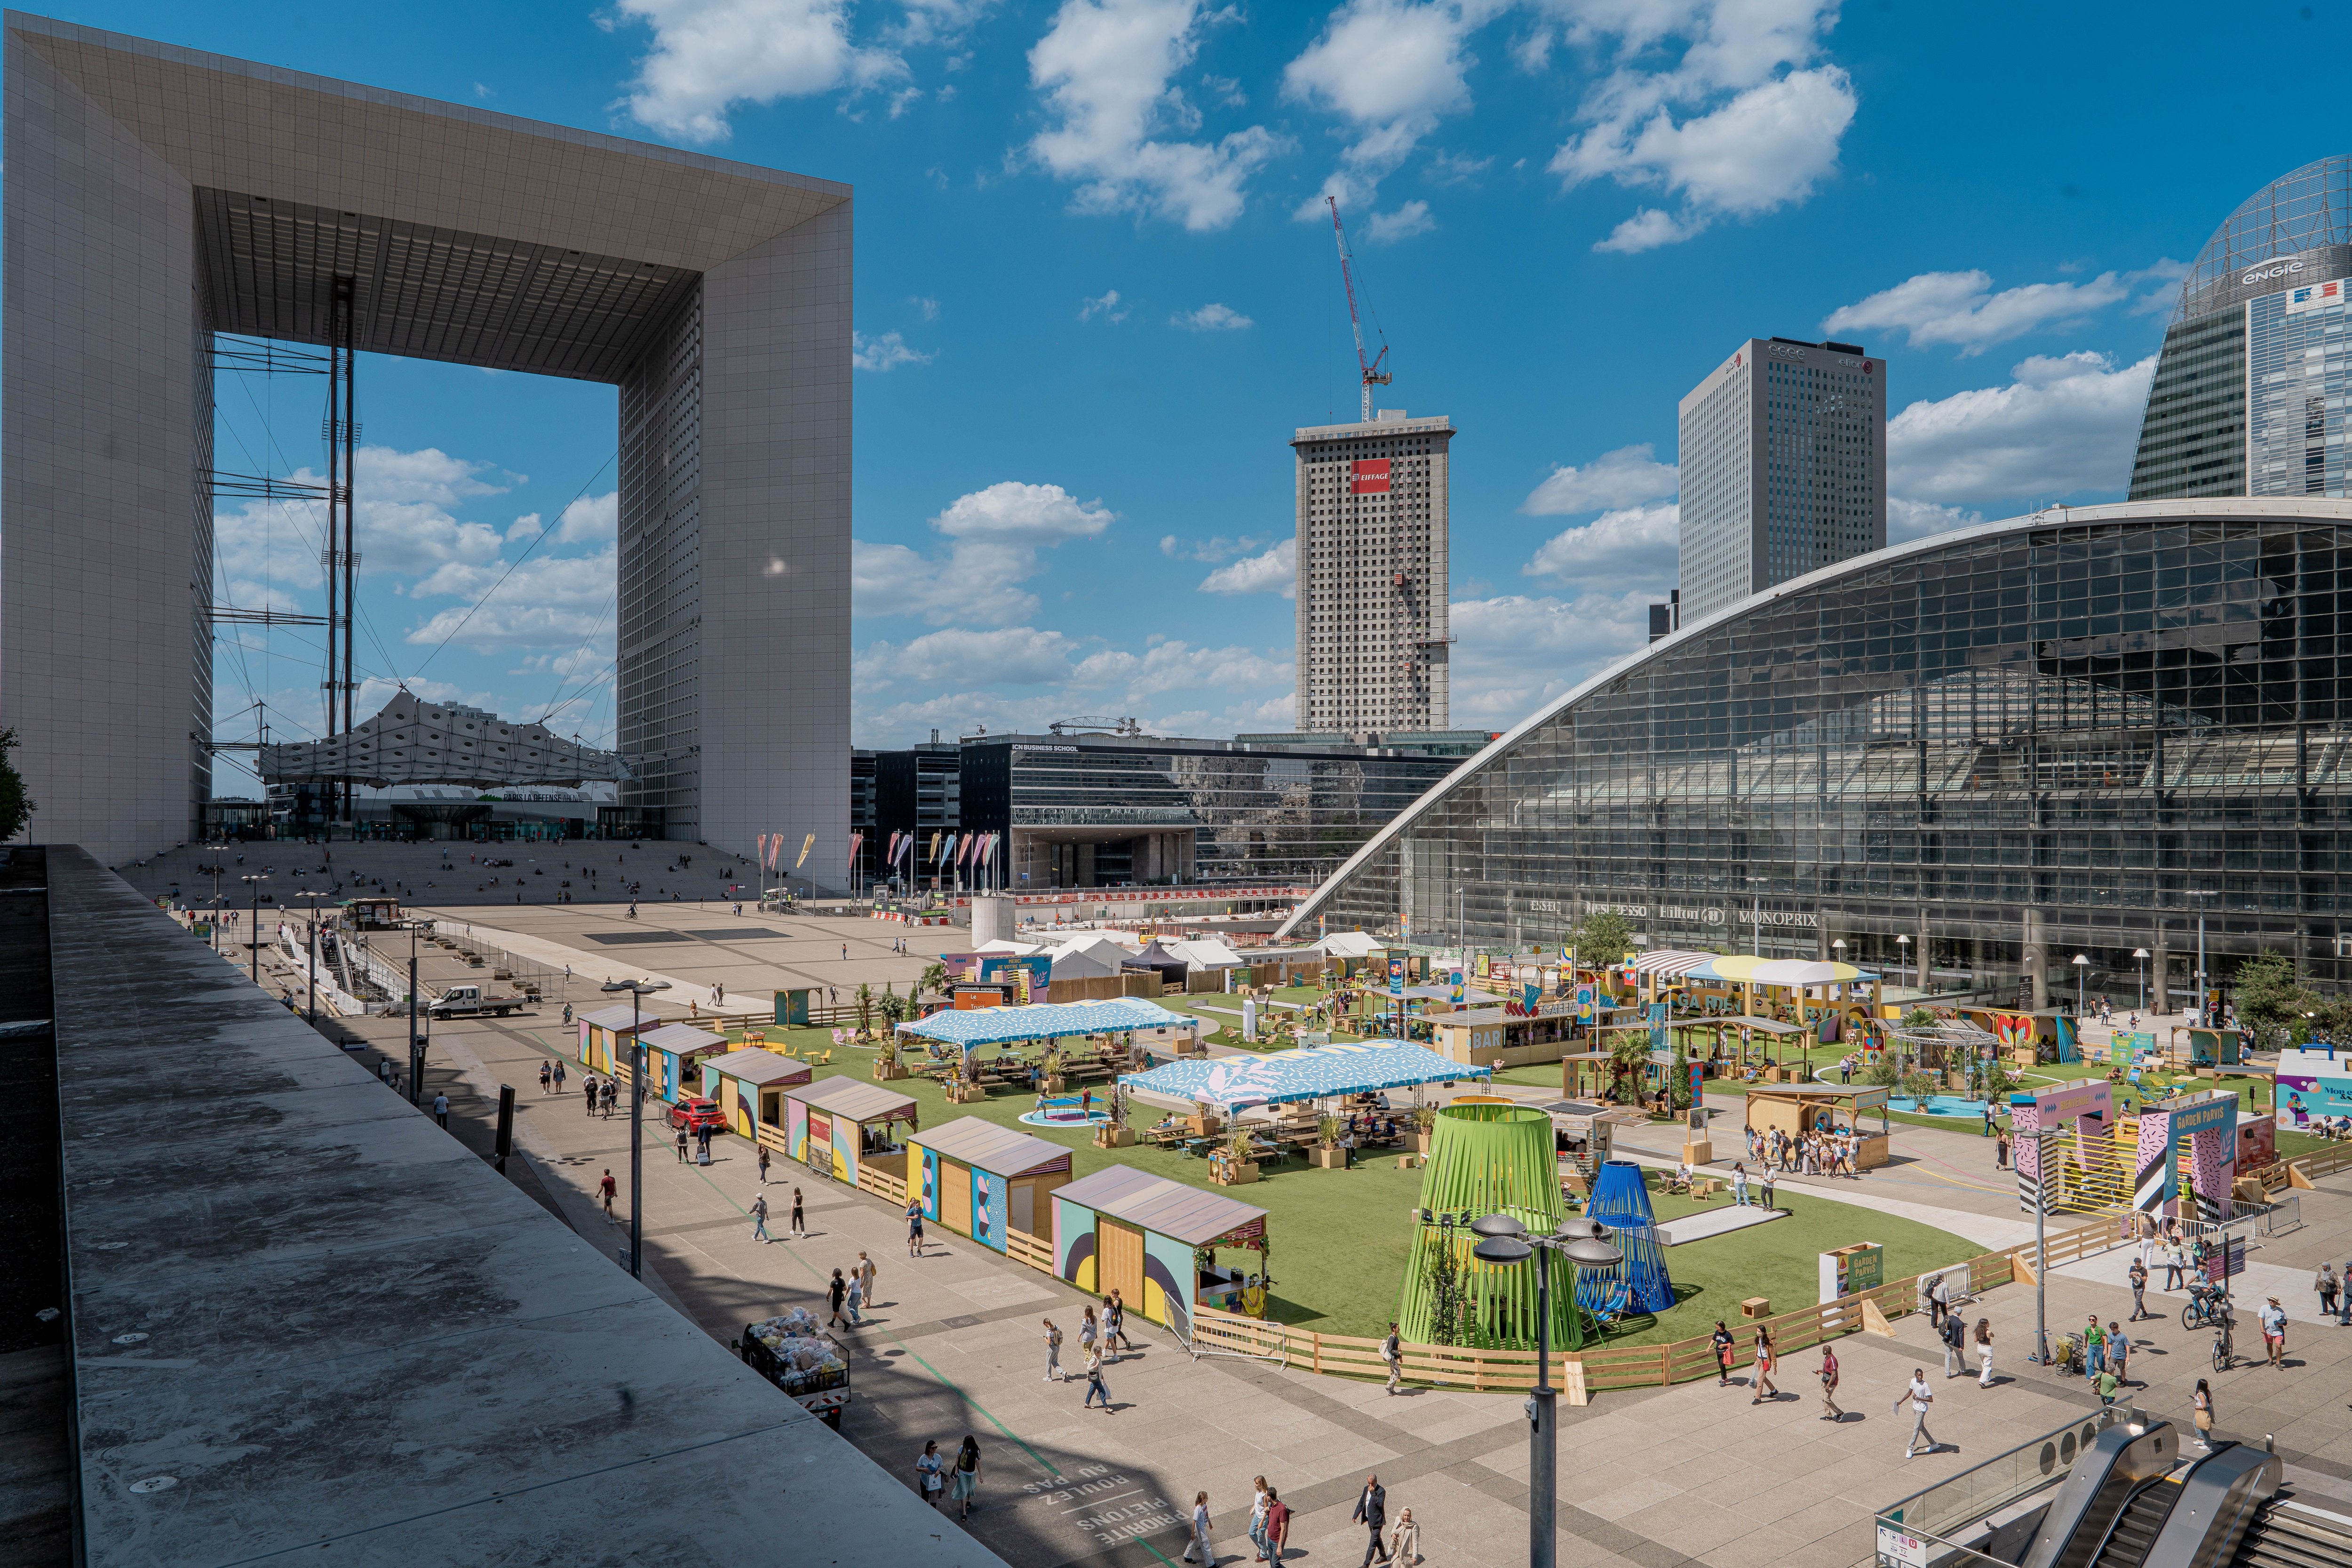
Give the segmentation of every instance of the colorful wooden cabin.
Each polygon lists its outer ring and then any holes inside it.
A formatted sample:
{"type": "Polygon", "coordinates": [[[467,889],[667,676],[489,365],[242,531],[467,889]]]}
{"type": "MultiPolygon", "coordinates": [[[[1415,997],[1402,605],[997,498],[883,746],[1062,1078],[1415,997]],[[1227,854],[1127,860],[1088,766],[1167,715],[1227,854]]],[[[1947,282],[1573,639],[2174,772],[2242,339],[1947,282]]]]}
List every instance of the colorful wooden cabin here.
{"type": "Polygon", "coordinates": [[[919,1193],[925,1218],[1003,1253],[1008,1249],[1007,1226],[1042,1247],[1053,1222],[1049,1195],[1070,1180],[1071,1152],[1067,1148],[973,1117],[966,1117],[908,1138],[908,1181],[919,1193]]]}
{"type": "MultiPolygon", "coordinates": [[[[669,1101],[699,1093],[701,1061],[728,1054],[731,1047],[726,1038],[684,1024],[672,1024],[645,1030],[638,1037],[645,1049],[647,1095],[669,1101]]],[[[625,1036],[621,1053],[625,1063],[627,1056],[625,1036]]]]}
{"type": "Polygon", "coordinates": [[[904,1121],[910,1136],[919,1121],[917,1101],[887,1086],[834,1075],[789,1092],[784,1111],[784,1151],[787,1155],[855,1186],[861,1165],[869,1163],[903,1181],[908,1171],[905,1143],[892,1136],[893,1124],[904,1121]]]}
{"type": "Polygon", "coordinates": [[[727,1128],[741,1136],[762,1142],[761,1130],[781,1127],[785,1113],[784,1096],[795,1086],[807,1083],[812,1070],[806,1064],[757,1048],[738,1050],[719,1057],[703,1058],[699,1063],[700,1095],[718,1102],[727,1128]]]}
{"type": "Polygon", "coordinates": [[[1262,1316],[1266,1211],[1205,1189],[1123,1165],[1112,1165],[1060,1188],[1053,1194],[1055,1272],[1080,1290],[1099,1298],[1118,1288],[1128,1309],[1188,1334],[1195,1304],[1262,1316]],[[1196,1263],[1199,1249],[1228,1247],[1255,1250],[1260,1283],[1255,1310],[1250,1299],[1252,1271],[1196,1263]]]}
{"type": "Polygon", "coordinates": [[[630,1058],[629,1044],[633,1030],[649,1031],[663,1026],[661,1018],[628,1005],[618,1005],[575,1016],[579,1035],[577,1058],[581,1065],[591,1071],[611,1073],[617,1068],[626,1069],[630,1058]]]}

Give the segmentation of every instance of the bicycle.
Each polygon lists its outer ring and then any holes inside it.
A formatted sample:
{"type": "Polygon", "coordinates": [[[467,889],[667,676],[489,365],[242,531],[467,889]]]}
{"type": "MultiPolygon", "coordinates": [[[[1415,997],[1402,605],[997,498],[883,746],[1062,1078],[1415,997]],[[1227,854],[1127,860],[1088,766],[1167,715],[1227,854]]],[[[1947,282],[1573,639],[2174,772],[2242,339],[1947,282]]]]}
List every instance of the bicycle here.
{"type": "Polygon", "coordinates": [[[2193,1294],[2181,1310],[2180,1321],[2184,1331],[2213,1326],[2223,1322],[2227,1320],[2226,1299],[2217,1291],[2200,1290],[2193,1294]]]}
{"type": "Polygon", "coordinates": [[[2234,1363],[2233,1316],[2225,1310],[2218,1320],[2219,1329],[2211,1346],[2211,1365],[2215,1372],[2227,1372],[2234,1363]]]}

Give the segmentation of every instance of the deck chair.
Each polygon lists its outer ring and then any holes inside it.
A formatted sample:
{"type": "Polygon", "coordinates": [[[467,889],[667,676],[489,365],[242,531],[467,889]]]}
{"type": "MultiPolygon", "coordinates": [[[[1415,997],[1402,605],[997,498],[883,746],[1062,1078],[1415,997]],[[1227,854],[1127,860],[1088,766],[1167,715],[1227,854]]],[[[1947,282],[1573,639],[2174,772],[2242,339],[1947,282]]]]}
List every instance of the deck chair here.
{"type": "Polygon", "coordinates": [[[808,1058],[813,1066],[827,1066],[831,1064],[834,1054],[832,1048],[827,1048],[819,1056],[814,1056],[808,1058]]]}
{"type": "Polygon", "coordinates": [[[1613,1326],[1625,1313],[1631,1300],[1630,1280],[1620,1279],[1611,1282],[1605,1296],[1591,1311],[1598,1327],[1604,1331],[1613,1326]]]}

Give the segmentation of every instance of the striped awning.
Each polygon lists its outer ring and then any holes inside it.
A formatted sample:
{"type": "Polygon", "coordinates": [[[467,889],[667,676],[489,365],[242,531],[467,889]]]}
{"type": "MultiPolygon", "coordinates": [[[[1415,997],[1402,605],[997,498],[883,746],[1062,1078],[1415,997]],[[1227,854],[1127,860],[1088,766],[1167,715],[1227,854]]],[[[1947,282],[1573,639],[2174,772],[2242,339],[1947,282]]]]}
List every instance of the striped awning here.
{"type": "Polygon", "coordinates": [[[1654,976],[1680,977],[1713,963],[1719,955],[1708,952],[1662,949],[1644,952],[1637,956],[1633,966],[1640,974],[1654,976]]]}

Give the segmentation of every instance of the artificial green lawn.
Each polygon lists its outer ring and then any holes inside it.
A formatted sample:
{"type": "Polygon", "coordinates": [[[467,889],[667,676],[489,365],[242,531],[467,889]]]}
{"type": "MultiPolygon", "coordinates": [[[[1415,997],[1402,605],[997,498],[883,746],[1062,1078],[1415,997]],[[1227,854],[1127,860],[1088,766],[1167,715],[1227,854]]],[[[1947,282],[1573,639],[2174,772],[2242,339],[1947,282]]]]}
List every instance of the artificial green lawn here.
{"type": "MultiPolygon", "coordinates": [[[[1017,1120],[1034,1104],[1031,1095],[1000,1090],[982,1102],[952,1106],[938,1084],[911,1077],[896,1084],[918,1103],[920,1126],[934,1127],[971,1114],[1072,1149],[1074,1179],[1117,1163],[1219,1192],[1267,1209],[1273,1277],[1268,1318],[1330,1333],[1374,1337],[1384,1331],[1398,1298],[1412,1232],[1409,1214],[1418,1204],[1423,1174],[1398,1169],[1395,1154],[1367,1153],[1354,1171],[1318,1169],[1297,1161],[1263,1168],[1260,1182],[1213,1189],[1203,1161],[1140,1145],[1115,1151],[1097,1149],[1085,1131],[1033,1127],[1017,1120]]],[[[1703,1335],[1718,1315],[1737,1321],[1739,1300],[1761,1293],[1783,1311],[1814,1300],[1817,1252],[1863,1239],[1886,1244],[1889,1279],[1962,1259],[1982,1249],[1943,1231],[1811,1196],[1782,1193],[1779,1200],[1793,1217],[1666,1251],[1680,1301],[1673,1312],[1628,1319],[1612,1342],[1639,1343],[1703,1335]]],[[[837,1050],[832,1072],[870,1079],[871,1050],[837,1050]]],[[[1653,1194],[1658,1218],[1729,1204],[1727,1195],[1703,1205],[1653,1194]]],[[[807,1031],[824,1043],[828,1032],[807,1031]]]]}

